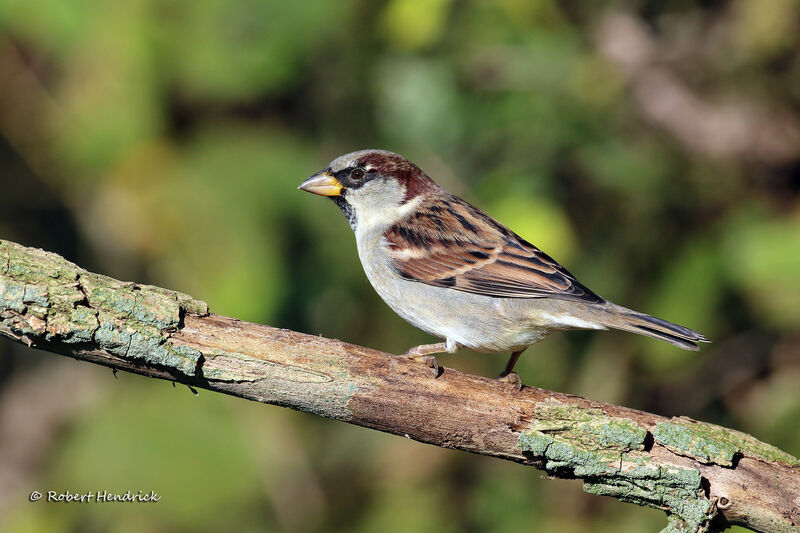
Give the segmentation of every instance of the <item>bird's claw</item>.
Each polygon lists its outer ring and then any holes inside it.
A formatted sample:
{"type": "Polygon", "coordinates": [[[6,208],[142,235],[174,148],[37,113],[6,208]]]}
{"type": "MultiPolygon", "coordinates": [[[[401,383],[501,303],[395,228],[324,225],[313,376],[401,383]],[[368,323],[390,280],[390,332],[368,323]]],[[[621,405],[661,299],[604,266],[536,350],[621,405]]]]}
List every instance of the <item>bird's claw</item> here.
{"type": "Polygon", "coordinates": [[[433,370],[434,377],[439,377],[440,369],[437,358],[431,355],[422,356],[416,359],[425,364],[433,370]]]}
{"type": "Polygon", "coordinates": [[[502,374],[496,378],[498,381],[515,385],[518,391],[521,391],[523,387],[522,381],[519,375],[515,372],[511,372],[506,374],[502,374]]]}
{"type": "Polygon", "coordinates": [[[434,377],[438,377],[440,374],[440,367],[438,361],[435,356],[429,355],[422,355],[409,351],[402,355],[402,357],[413,360],[417,361],[424,364],[433,370],[434,377]]]}

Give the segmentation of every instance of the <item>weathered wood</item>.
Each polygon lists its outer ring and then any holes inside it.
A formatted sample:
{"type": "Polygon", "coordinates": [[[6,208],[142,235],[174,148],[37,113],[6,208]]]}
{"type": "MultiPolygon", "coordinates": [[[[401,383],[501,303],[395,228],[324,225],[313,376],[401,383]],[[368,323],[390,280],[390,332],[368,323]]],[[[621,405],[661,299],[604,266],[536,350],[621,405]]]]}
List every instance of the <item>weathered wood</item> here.
{"type": "Polygon", "coordinates": [[[156,287],[122,282],[88,272],[54,254],[0,240],[0,333],[27,345],[151,377],[172,380],[257,401],[279,405],[399,435],[427,443],[510,460],[540,468],[555,477],[583,479],[585,491],[665,510],[669,518],[668,531],[708,531],[731,523],[766,532],[800,532],[800,462],[793,457],[744,433],[684,418],[669,418],[532,387],[518,391],[510,385],[445,368],[437,379],[427,367],[416,362],[343,342],[209,314],[206,304],[185,295],[156,287]]]}

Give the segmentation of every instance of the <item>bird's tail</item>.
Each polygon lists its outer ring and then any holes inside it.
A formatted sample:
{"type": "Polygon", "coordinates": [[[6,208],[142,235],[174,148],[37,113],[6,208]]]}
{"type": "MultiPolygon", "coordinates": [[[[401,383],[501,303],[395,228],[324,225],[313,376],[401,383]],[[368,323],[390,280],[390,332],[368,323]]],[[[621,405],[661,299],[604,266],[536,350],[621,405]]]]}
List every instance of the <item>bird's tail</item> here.
{"type": "Polygon", "coordinates": [[[611,315],[604,325],[610,328],[622,330],[662,340],[687,350],[698,350],[698,343],[710,341],[701,334],[686,327],[628,309],[608,302],[603,308],[611,315]]]}

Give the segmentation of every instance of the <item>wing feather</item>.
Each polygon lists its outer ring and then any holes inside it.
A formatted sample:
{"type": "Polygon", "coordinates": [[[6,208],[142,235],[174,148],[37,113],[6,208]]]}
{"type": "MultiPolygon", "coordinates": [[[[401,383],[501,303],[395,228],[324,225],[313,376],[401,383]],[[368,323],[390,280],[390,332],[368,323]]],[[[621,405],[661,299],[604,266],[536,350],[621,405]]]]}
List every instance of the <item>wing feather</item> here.
{"type": "Polygon", "coordinates": [[[420,204],[414,214],[392,226],[384,235],[396,272],[405,279],[441,287],[494,297],[523,298],[554,298],[578,300],[590,303],[604,303],[603,299],[583,285],[563,267],[546,254],[473,206],[454,196],[433,197],[420,204]]]}

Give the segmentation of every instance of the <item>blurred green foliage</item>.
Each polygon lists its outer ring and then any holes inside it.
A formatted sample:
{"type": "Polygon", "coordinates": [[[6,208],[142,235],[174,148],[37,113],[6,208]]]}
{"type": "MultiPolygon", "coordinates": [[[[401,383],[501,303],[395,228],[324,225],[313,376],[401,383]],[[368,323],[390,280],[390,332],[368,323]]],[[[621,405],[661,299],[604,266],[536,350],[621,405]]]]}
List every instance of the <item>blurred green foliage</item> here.
{"type": "MultiPolygon", "coordinates": [[[[0,237],[54,250],[93,270],[181,290],[208,301],[214,312],[399,352],[430,339],[391,313],[368,286],[357,258],[351,232],[335,206],[295,190],[300,181],[340,154],[365,147],[388,148],[408,156],[445,187],[477,204],[561,261],[586,284],[613,301],[698,329],[715,341],[697,354],[622,333],[568,333],[555,335],[528,351],[517,367],[525,382],[671,415],[682,414],[742,429],[797,455],[800,363],[800,140],[797,128],[800,105],[800,2],[654,2],[455,1],[449,0],[159,1],[0,0],[0,237]],[[650,73],[663,72],[687,92],[695,113],[654,113],[655,105],[679,105],[637,85],[650,73]],[[621,14],[643,27],[649,46],[631,45],[631,25],[607,26],[621,14]],[[692,136],[714,120],[741,113],[710,139],[692,136]],[[765,116],[763,134],[745,126],[725,145],[726,136],[756,115],[765,116]]],[[[646,531],[662,526],[661,513],[581,494],[578,483],[542,481],[532,469],[429,447],[301,414],[201,392],[197,399],[183,388],[121,374],[118,383],[104,373],[98,379],[99,402],[65,416],[58,434],[1,513],[0,530],[17,532],[128,531],[646,531]],[[159,503],[76,505],[26,501],[34,490],[155,490],[163,497],[159,503]]],[[[504,357],[466,353],[441,358],[442,364],[490,376],[502,368],[504,357]]],[[[33,369],[30,354],[3,343],[0,388],[33,369]]]]}

